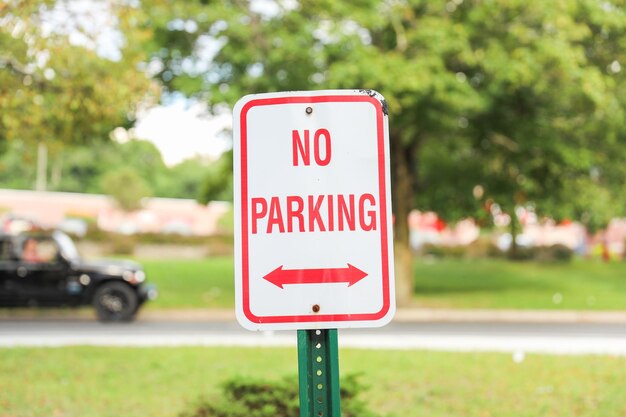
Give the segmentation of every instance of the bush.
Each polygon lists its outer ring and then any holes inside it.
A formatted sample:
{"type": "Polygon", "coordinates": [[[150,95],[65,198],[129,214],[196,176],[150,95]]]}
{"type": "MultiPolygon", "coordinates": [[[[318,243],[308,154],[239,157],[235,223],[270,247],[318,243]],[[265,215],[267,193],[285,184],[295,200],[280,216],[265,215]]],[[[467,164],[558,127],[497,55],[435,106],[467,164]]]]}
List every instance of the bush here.
{"type": "Polygon", "coordinates": [[[422,249],[422,253],[425,255],[434,256],[440,258],[456,258],[456,259],[465,257],[466,248],[463,246],[442,246],[431,244],[425,244],[422,249]]]}
{"type": "Polygon", "coordinates": [[[234,249],[234,239],[233,235],[221,235],[217,234],[208,238],[208,252],[209,256],[232,256],[234,249]]]}
{"type": "Polygon", "coordinates": [[[537,256],[538,249],[537,247],[521,246],[517,246],[515,251],[509,250],[507,253],[507,258],[511,260],[518,261],[526,261],[535,260],[537,256]]]}
{"type": "MultiPolygon", "coordinates": [[[[256,380],[248,378],[235,378],[222,384],[223,394],[214,400],[203,399],[193,406],[191,410],[181,413],[179,417],[299,417],[299,391],[297,378],[289,377],[276,381],[256,380]]],[[[365,403],[356,396],[364,389],[355,376],[349,376],[341,380],[340,388],[342,417],[378,417],[375,413],[368,410],[365,403]]]]}
{"type": "Polygon", "coordinates": [[[151,188],[142,177],[135,169],[129,167],[125,167],[108,172],[102,177],[101,184],[102,188],[106,194],[110,195],[121,209],[128,212],[140,209],[142,206],[142,198],[151,196],[152,192],[151,188]]]}
{"type": "MultiPolygon", "coordinates": [[[[202,245],[206,244],[212,239],[226,239],[233,235],[224,237],[220,235],[206,236],[187,236],[176,234],[154,233],[138,233],[132,235],[136,240],[137,243],[144,244],[168,244],[191,245],[202,245]]],[[[87,233],[83,240],[98,242],[107,242],[119,236],[128,236],[113,232],[107,232],[90,225],[87,233]]]]}
{"type": "Polygon", "coordinates": [[[534,247],[518,246],[515,252],[509,251],[505,253],[500,250],[490,239],[481,237],[467,246],[438,246],[430,244],[424,245],[421,252],[424,255],[434,256],[440,258],[469,259],[496,258],[506,256],[508,259],[516,261],[534,261],[550,263],[555,262],[569,262],[573,257],[573,250],[566,246],[561,244],[557,244],[550,246],[538,246],[534,247]]]}
{"type": "Polygon", "coordinates": [[[453,258],[457,259],[464,258],[469,259],[492,258],[502,257],[503,253],[498,248],[488,237],[479,237],[478,239],[468,245],[445,246],[441,246],[430,244],[426,244],[422,249],[422,254],[443,258],[453,258]]]}
{"type": "Polygon", "coordinates": [[[547,247],[538,247],[535,258],[537,261],[544,262],[568,262],[572,260],[573,254],[573,250],[566,246],[561,244],[557,244],[547,247]]]}
{"type": "Polygon", "coordinates": [[[466,246],[466,257],[471,259],[482,258],[499,258],[504,256],[504,254],[497,246],[492,240],[489,236],[481,236],[473,242],[466,246]]]}
{"type": "Polygon", "coordinates": [[[110,243],[109,249],[110,253],[114,255],[131,255],[134,253],[136,241],[133,235],[129,235],[111,234],[108,242],[110,243]]]}
{"type": "Polygon", "coordinates": [[[547,263],[562,262],[569,262],[573,257],[573,250],[566,246],[561,244],[556,244],[551,246],[522,247],[518,247],[516,253],[509,253],[509,259],[520,261],[534,261],[547,263]]]}

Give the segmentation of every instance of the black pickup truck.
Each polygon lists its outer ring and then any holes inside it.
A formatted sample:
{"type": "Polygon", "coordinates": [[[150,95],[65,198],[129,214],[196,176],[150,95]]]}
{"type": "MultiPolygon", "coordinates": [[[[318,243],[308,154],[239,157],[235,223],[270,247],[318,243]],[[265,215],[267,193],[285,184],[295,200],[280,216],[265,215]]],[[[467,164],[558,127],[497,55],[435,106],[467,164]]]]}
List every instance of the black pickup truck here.
{"type": "Polygon", "coordinates": [[[82,259],[70,237],[61,232],[56,231],[51,233],[39,234],[0,235],[0,307],[46,306],[44,307],[93,305],[100,321],[129,321],[133,320],[140,306],[147,300],[156,298],[157,292],[154,286],[145,282],[146,276],[140,264],[124,260],[104,260],[94,261],[82,259]]]}

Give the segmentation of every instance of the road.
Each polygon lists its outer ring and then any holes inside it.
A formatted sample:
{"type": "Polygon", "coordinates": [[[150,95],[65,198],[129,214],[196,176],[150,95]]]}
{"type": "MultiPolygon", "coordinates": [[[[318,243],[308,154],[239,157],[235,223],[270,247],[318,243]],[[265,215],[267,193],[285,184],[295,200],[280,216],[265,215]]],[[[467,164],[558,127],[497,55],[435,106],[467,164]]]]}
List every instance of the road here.
{"type": "MultiPolygon", "coordinates": [[[[423,349],[453,351],[483,351],[508,352],[520,355],[527,353],[572,354],[606,354],[626,356],[626,324],[576,323],[513,323],[421,322],[417,323],[394,323],[379,329],[342,329],[339,333],[340,347],[383,349],[423,349]]],[[[186,322],[161,320],[157,321],[145,320],[123,324],[106,324],[84,319],[47,320],[43,319],[1,319],[0,324],[0,347],[92,345],[107,346],[296,346],[295,332],[250,332],[242,329],[234,321],[194,321],[186,322]]]]}

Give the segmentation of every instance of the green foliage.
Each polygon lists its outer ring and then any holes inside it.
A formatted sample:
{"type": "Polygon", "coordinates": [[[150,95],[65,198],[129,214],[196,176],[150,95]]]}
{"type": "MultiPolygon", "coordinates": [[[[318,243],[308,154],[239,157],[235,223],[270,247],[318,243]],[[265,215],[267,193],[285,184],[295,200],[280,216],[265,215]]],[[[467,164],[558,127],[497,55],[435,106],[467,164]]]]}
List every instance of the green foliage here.
{"type": "Polygon", "coordinates": [[[167,167],[159,173],[155,179],[153,187],[156,196],[162,197],[195,199],[204,203],[211,201],[202,199],[203,178],[211,171],[214,164],[199,158],[194,159],[188,159],[172,167],[167,167]]]}
{"type": "Polygon", "coordinates": [[[568,247],[559,243],[554,245],[545,247],[540,247],[536,256],[537,261],[542,262],[570,262],[572,259],[574,254],[572,250],[568,247]]]}
{"type": "Polygon", "coordinates": [[[507,259],[514,261],[531,261],[536,259],[539,249],[538,247],[516,246],[515,250],[509,250],[507,254],[507,259]]]}
{"type": "Polygon", "coordinates": [[[111,141],[94,144],[90,146],[74,146],[65,148],[60,154],[57,160],[52,162],[52,172],[55,168],[55,164],[58,164],[58,181],[52,181],[52,186],[55,191],[63,191],[97,193],[107,192],[102,188],[104,177],[116,172],[131,169],[152,190],[156,190],[156,179],[166,175],[167,169],[157,148],[150,142],[138,140],[132,140],[122,144],[111,141]]]}
{"type": "MultiPolygon", "coordinates": [[[[213,400],[204,400],[193,406],[192,410],[181,413],[179,417],[292,417],[299,416],[298,381],[295,377],[284,378],[277,381],[271,381],[260,379],[239,377],[230,380],[222,384],[223,394],[213,400]]],[[[344,377],[340,384],[341,406],[343,417],[376,417],[377,414],[369,410],[364,401],[358,397],[363,388],[355,375],[344,377]]]]}
{"type": "Polygon", "coordinates": [[[431,256],[438,258],[444,258],[472,260],[494,258],[504,258],[506,254],[509,260],[520,261],[533,261],[546,263],[561,262],[570,262],[573,258],[574,253],[572,249],[562,244],[557,244],[550,246],[518,247],[516,251],[505,254],[488,238],[481,238],[468,245],[445,246],[429,244],[424,246],[420,252],[422,255],[431,256]]]}
{"type": "MultiPolygon", "coordinates": [[[[578,219],[586,226],[588,231],[592,234],[606,227],[611,219],[624,214],[624,209],[626,206],[626,199],[620,197],[626,194],[626,188],[623,184],[623,175],[620,180],[615,179],[616,184],[607,184],[603,178],[600,178],[600,168],[595,166],[589,178],[580,178],[566,179],[565,181],[572,183],[572,187],[567,190],[569,197],[568,208],[562,216],[565,219],[569,215],[576,219],[578,219]]],[[[616,167],[616,171],[623,171],[623,167],[616,167]]],[[[559,208],[555,208],[555,211],[563,213],[559,208]]],[[[613,172],[614,176],[618,172],[613,172]]]]}
{"type": "Polygon", "coordinates": [[[432,256],[442,258],[446,257],[459,259],[466,257],[466,250],[465,246],[460,245],[454,246],[444,246],[431,244],[427,244],[422,248],[421,253],[426,256],[432,256]]]}
{"type": "MultiPolygon", "coordinates": [[[[14,141],[7,144],[4,152],[0,154],[0,182],[3,188],[24,189],[29,189],[34,188],[35,183],[36,161],[36,149],[24,142],[18,141],[14,141]]],[[[0,143],[3,143],[1,137],[0,143]]]]}
{"type": "Polygon", "coordinates": [[[510,260],[519,261],[534,261],[542,263],[565,263],[570,262],[573,258],[574,254],[573,250],[566,246],[561,244],[556,244],[549,246],[525,247],[518,247],[515,252],[509,252],[507,255],[510,260]]]}
{"type": "Polygon", "coordinates": [[[443,246],[431,244],[425,245],[420,252],[423,255],[432,256],[441,258],[474,259],[499,258],[503,256],[503,254],[489,238],[480,238],[468,245],[443,246]]]}
{"type": "MultiPolygon", "coordinates": [[[[110,141],[94,143],[90,145],[80,145],[66,146],[51,157],[49,172],[49,190],[56,191],[103,194],[102,180],[106,175],[131,166],[152,191],[153,195],[159,197],[196,199],[200,196],[203,179],[214,169],[209,161],[199,158],[189,159],[170,167],[166,166],[158,149],[150,142],[139,140],[132,140],[125,143],[110,141]]],[[[13,140],[7,147],[6,152],[0,155],[0,183],[4,188],[21,189],[32,189],[35,182],[36,158],[36,146],[27,142],[13,140]]],[[[224,199],[232,198],[232,191],[228,191],[228,198],[224,194],[224,199]]]]}
{"type": "Polygon", "coordinates": [[[123,168],[107,173],[102,179],[102,187],[105,193],[113,197],[120,208],[126,211],[132,211],[141,208],[141,202],[143,198],[150,196],[151,190],[134,168],[123,168]]]}
{"type": "MultiPolygon", "coordinates": [[[[480,212],[484,201],[492,198],[511,213],[515,204],[535,202],[539,211],[561,217],[581,216],[568,202],[582,190],[602,186],[609,190],[621,185],[614,173],[621,168],[610,157],[615,151],[624,157],[625,101],[625,77],[618,64],[625,61],[626,27],[623,1],[550,2],[519,0],[477,1],[443,4],[417,1],[388,3],[371,0],[348,4],[329,2],[302,3],[292,10],[277,3],[275,12],[262,12],[245,3],[231,2],[206,6],[201,2],[191,2],[174,10],[157,0],[149,12],[156,23],[153,54],[165,65],[158,78],[170,89],[193,95],[206,94],[211,105],[231,105],[244,94],[269,91],[333,88],[373,88],[384,94],[389,104],[394,165],[397,210],[406,205],[432,209],[452,220],[480,212]],[[200,44],[209,36],[222,46],[210,63],[202,60],[200,44]],[[207,67],[208,71],[179,71],[182,60],[190,58],[207,67]],[[600,168],[605,173],[600,184],[570,180],[589,178],[591,170],[600,168]],[[193,32],[169,23],[175,18],[195,21],[193,32]],[[485,192],[481,202],[472,195],[472,187],[481,184],[485,192]]],[[[613,199],[613,214],[625,213],[618,199],[613,199]]]]}
{"type": "Polygon", "coordinates": [[[139,10],[129,5],[115,4],[110,7],[112,19],[126,40],[122,46],[120,59],[114,60],[100,56],[94,48],[79,46],[72,43],[67,28],[74,27],[74,37],[83,37],[94,44],[88,23],[73,21],[79,18],[67,11],[65,25],[52,24],[48,21],[51,11],[58,7],[62,9],[66,6],[65,2],[27,0],[10,2],[0,7],[0,106],[2,113],[0,120],[0,141],[45,142],[52,155],[66,144],[106,140],[110,131],[117,126],[131,125],[136,103],[154,93],[154,87],[144,73],[137,70],[137,66],[145,57],[145,53],[137,46],[144,33],[131,23],[137,20],[139,10]]]}
{"type": "MultiPolygon", "coordinates": [[[[431,144],[422,154],[422,176],[426,185],[436,189],[434,201],[428,190],[423,197],[423,204],[436,203],[432,208],[447,216],[470,204],[472,183],[481,185],[485,191],[481,201],[494,200],[512,214],[514,205],[534,202],[539,212],[559,218],[581,218],[581,211],[592,212],[606,224],[606,209],[595,210],[586,199],[576,202],[581,193],[589,194],[606,193],[600,189],[621,189],[620,182],[609,177],[622,171],[622,167],[612,162],[610,154],[624,154],[623,134],[624,102],[614,94],[613,87],[625,88],[623,73],[609,71],[612,60],[625,58],[614,49],[625,42],[623,3],[617,1],[612,12],[595,2],[533,4],[520,1],[498,1],[497,6],[465,2],[452,16],[455,21],[463,22],[468,51],[474,54],[473,62],[467,61],[459,74],[483,100],[480,110],[459,120],[466,132],[431,144]],[[598,170],[606,174],[598,181],[590,181],[593,172],[598,170]],[[449,187],[454,178],[462,187],[449,187]],[[436,157],[435,148],[446,158],[436,157]]],[[[615,198],[608,205],[611,216],[624,214],[623,199],[615,198]]]]}
{"type": "Polygon", "coordinates": [[[226,213],[221,217],[218,220],[217,226],[219,230],[223,233],[232,235],[234,232],[234,212],[232,209],[226,213]]]}
{"type": "Polygon", "coordinates": [[[224,153],[208,170],[205,170],[205,175],[202,182],[198,198],[201,203],[206,203],[210,201],[232,201],[233,195],[233,180],[232,176],[233,168],[232,151],[224,153]]]}

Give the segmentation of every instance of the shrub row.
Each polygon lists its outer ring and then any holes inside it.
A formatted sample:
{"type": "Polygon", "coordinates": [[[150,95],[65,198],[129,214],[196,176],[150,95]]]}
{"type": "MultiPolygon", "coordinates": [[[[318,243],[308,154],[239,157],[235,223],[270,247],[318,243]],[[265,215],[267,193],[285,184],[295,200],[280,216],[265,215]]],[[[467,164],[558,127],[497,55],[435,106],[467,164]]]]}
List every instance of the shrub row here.
{"type": "Polygon", "coordinates": [[[433,256],[440,258],[473,259],[486,258],[508,258],[514,260],[524,261],[553,262],[569,262],[573,256],[573,251],[568,247],[561,244],[557,244],[550,246],[518,247],[516,251],[502,252],[490,239],[481,237],[473,243],[463,246],[447,246],[425,245],[420,252],[422,255],[433,256]]]}
{"type": "Polygon", "coordinates": [[[148,244],[167,244],[176,245],[203,246],[207,248],[207,253],[216,256],[228,256],[233,254],[233,235],[216,235],[200,237],[195,237],[192,239],[177,239],[172,235],[164,235],[157,239],[145,238],[145,235],[140,234],[132,235],[126,235],[110,233],[105,238],[97,242],[108,247],[108,251],[112,254],[119,255],[132,255],[137,245],[148,244]]]}

